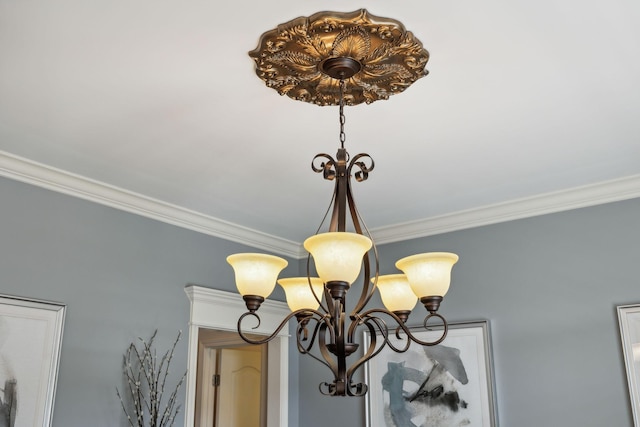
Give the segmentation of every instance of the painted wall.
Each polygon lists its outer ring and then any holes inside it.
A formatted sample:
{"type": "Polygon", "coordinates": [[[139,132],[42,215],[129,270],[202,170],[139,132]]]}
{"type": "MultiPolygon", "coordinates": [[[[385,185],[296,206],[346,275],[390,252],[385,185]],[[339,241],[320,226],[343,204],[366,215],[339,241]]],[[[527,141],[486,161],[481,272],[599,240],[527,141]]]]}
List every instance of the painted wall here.
{"type": "MultiPolygon", "coordinates": [[[[440,310],[450,321],[489,319],[492,332],[499,425],[523,427],[554,426],[633,426],[615,308],[619,304],[640,303],[640,282],[638,278],[638,263],[640,259],[640,199],[621,202],[385,245],[380,248],[381,269],[384,274],[394,272],[393,263],[399,258],[415,253],[431,251],[453,251],[461,256],[454,270],[452,287],[440,310]]],[[[317,391],[317,383],[328,379],[325,369],[311,359],[302,357],[300,361],[300,424],[305,427],[334,426],[364,426],[364,399],[322,397],[317,391]]],[[[424,315],[424,308],[418,306],[409,322],[417,325],[424,315]]]]}
{"type": "MultiPolygon", "coordinates": [[[[504,426],[564,425],[569,426],[632,425],[615,311],[615,305],[640,302],[636,263],[640,257],[640,199],[528,219],[382,246],[380,252],[383,273],[392,272],[395,259],[417,252],[440,250],[457,252],[462,258],[454,270],[453,285],[440,311],[451,320],[489,319],[492,329],[499,421],[504,426]]],[[[125,424],[114,390],[122,384],[121,370],[122,354],[130,342],[159,328],[159,348],[169,346],[178,329],[187,330],[189,304],[182,287],[190,283],[233,291],[232,272],[223,259],[230,253],[250,249],[244,246],[192,232],[10,180],[0,178],[0,293],[57,301],[68,304],[53,425],[57,427],[111,427],[125,424]]],[[[317,393],[317,384],[328,377],[317,363],[292,351],[290,377],[290,426],[364,425],[364,399],[324,398],[317,393]]],[[[176,374],[186,367],[187,337],[180,343],[173,366],[176,374]]],[[[415,324],[422,315],[419,307],[412,317],[415,324]]],[[[296,262],[285,274],[295,274],[296,262]]]]}
{"type": "MultiPolygon", "coordinates": [[[[170,346],[179,329],[185,332],[172,362],[172,371],[176,378],[186,370],[189,314],[189,302],[183,289],[189,283],[231,291],[235,289],[232,270],[224,261],[227,255],[252,249],[242,245],[207,236],[0,177],[0,293],[61,302],[67,304],[67,309],[53,423],[57,427],[110,427],[127,425],[116,395],[116,387],[122,387],[122,357],[129,343],[140,337],[148,338],[156,328],[160,331],[157,339],[158,349],[163,351],[170,346]]],[[[290,388],[292,397],[289,407],[293,426],[297,424],[297,352],[291,352],[290,388]]],[[[292,261],[289,274],[295,274],[297,264],[292,261]]],[[[184,422],[181,413],[174,426],[182,426],[184,422]]],[[[179,403],[184,404],[184,385],[179,403]]],[[[279,292],[275,298],[284,299],[279,292]]]]}

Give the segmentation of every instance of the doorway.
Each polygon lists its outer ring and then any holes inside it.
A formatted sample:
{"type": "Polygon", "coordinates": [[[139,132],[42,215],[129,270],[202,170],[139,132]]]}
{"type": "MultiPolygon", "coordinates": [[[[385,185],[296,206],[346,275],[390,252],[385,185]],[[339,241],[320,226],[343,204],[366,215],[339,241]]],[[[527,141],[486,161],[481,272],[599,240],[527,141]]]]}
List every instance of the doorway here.
{"type": "Polygon", "coordinates": [[[266,418],[267,362],[268,358],[267,345],[249,345],[240,339],[237,333],[200,328],[198,334],[198,354],[194,427],[266,427],[266,418]]]}
{"type": "MultiPolygon", "coordinates": [[[[237,319],[247,310],[244,301],[237,294],[188,284],[184,289],[191,306],[190,312],[188,370],[186,384],[186,394],[184,427],[194,427],[196,419],[196,390],[199,346],[198,339],[200,329],[209,329],[231,333],[237,337],[237,319]]],[[[268,377],[267,390],[264,395],[267,402],[264,406],[269,408],[266,415],[266,427],[288,427],[288,410],[289,386],[288,382],[289,362],[288,353],[289,329],[284,327],[266,346],[268,353],[266,373],[268,377]]],[[[264,337],[273,333],[278,327],[282,319],[290,312],[286,303],[267,300],[261,305],[261,324],[251,330],[253,334],[264,337]]]]}

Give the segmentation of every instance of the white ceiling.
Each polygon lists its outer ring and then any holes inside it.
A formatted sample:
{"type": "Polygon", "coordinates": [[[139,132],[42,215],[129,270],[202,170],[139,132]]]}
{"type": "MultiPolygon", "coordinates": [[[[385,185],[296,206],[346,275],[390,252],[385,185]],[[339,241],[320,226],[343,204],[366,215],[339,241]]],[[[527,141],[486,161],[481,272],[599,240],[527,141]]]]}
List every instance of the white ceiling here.
{"type": "MultiPolygon", "coordinates": [[[[390,100],[346,108],[347,147],[352,155],[367,151],[377,163],[367,183],[355,184],[355,197],[367,225],[382,234],[399,224],[435,221],[483,210],[493,212],[494,220],[527,215],[564,208],[640,196],[640,4],[637,0],[445,1],[405,0],[332,1],[292,0],[222,2],[197,0],[0,0],[0,172],[5,175],[144,214],[150,204],[192,216],[193,223],[209,220],[233,227],[237,225],[296,244],[315,231],[330,200],[332,184],[310,170],[311,157],[320,152],[334,154],[339,144],[337,108],[316,106],[283,98],[257,78],[248,52],[256,47],[260,34],[286,21],[324,10],[351,11],[366,7],[372,14],[399,20],[430,50],[429,75],[390,100]]],[[[409,227],[407,236],[421,233],[409,227]]]]}

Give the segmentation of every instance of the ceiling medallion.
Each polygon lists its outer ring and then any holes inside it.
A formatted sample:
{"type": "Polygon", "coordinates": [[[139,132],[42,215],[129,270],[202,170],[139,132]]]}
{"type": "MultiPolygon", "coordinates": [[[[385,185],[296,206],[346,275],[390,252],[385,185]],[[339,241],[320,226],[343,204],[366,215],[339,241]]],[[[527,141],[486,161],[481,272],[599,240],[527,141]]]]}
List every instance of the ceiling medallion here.
{"type": "Polygon", "coordinates": [[[248,53],[256,61],[256,73],[268,86],[293,99],[320,105],[339,105],[340,99],[338,80],[345,80],[344,104],[354,105],[388,99],[390,95],[402,92],[415,81],[429,73],[425,68],[429,55],[420,42],[398,21],[369,14],[367,10],[361,9],[350,13],[330,12],[318,12],[309,17],[299,17],[263,34],[256,49],[248,53]]]}

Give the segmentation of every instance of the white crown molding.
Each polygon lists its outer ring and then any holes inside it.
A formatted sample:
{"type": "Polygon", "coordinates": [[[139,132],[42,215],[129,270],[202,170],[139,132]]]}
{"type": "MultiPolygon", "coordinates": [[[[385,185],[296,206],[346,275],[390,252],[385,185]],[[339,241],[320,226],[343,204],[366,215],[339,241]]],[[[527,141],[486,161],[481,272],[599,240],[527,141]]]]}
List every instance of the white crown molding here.
{"type": "MultiPolygon", "coordinates": [[[[122,189],[7,153],[0,150],[0,175],[9,178],[118,209],[205,234],[247,245],[259,249],[298,259],[307,257],[300,243],[274,236],[122,189]]],[[[640,197],[640,174],[619,179],[536,196],[420,220],[372,229],[372,234],[378,245],[487,225],[640,197]]]]}
{"type": "Polygon", "coordinates": [[[107,206],[205,234],[248,245],[255,248],[296,258],[300,257],[300,244],[295,242],[257,231],[158,200],[36,162],[4,152],[0,150],[0,175],[5,177],[107,206]]]}
{"type": "Polygon", "coordinates": [[[373,229],[372,235],[378,245],[482,226],[581,208],[636,198],[640,197],[640,174],[618,179],[535,196],[453,213],[440,216],[373,229]]]}

